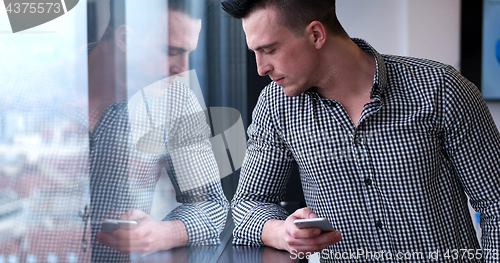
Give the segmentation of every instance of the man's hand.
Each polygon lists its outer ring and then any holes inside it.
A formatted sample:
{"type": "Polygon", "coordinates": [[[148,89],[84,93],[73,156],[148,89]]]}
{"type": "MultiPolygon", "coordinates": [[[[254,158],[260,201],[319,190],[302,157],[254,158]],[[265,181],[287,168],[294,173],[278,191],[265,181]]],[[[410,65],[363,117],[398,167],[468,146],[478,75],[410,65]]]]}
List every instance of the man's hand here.
{"type": "Polygon", "coordinates": [[[296,227],[293,221],[297,219],[317,218],[319,217],[307,207],[305,208],[299,209],[289,216],[285,221],[273,219],[267,221],[264,225],[261,238],[265,245],[273,247],[282,250],[298,252],[317,252],[340,241],[341,239],[341,235],[339,231],[327,232],[322,233],[320,229],[316,228],[306,228],[300,229],[296,227]]]}
{"type": "Polygon", "coordinates": [[[155,221],[147,214],[139,210],[135,210],[131,209],[122,215],[118,220],[134,220],[138,222],[138,228],[133,230],[119,229],[109,232],[101,232],[97,234],[98,241],[104,245],[115,249],[126,254],[137,253],[140,255],[147,255],[162,250],[167,250],[175,247],[186,246],[188,239],[186,229],[184,225],[180,220],[166,221],[155,221]]]}

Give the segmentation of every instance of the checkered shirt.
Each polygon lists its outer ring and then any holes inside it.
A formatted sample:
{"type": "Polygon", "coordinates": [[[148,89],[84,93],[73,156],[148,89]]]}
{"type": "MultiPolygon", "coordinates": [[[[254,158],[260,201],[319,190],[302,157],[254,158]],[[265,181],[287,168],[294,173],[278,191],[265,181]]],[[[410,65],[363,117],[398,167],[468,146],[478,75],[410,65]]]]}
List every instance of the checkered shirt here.
{"type": "Polygon", "coordinates": [[[95,236],[101,229],[101,222],[105,219],[116,219],[129,209],[134,208],[149,213],[153,199],[154,189],[163,168],[165,168],[175,188],[177,201],[182,204],[169,213],[164,220],[181,220],[186,227],[188,238],[188,245],[213,245],[219,243],[219,235],[223,230],[229,206],[222,190],[218,168],[209,142],[210,129],[206,122],[205,115],[193,93],[181,83],[176,81],[166,89],[163,96],[132,109],[127,102],[118,103],[110,106],[104,113],[90,136],[91,213],[92,262],[125,262],[130,260],[129,256],[104,246],[97,241],[95,236]],[[152,153],[137,150],[137,139],[134,134],[142,135],[142,149],[146,145],[148,149],[153,149],[152,153]],[[153,125],[152,120],[162,120],[162,125],[153,125]],[[163,153],[153,153],[162,147],[163,153]],[[200,180],[207,183],[199,185],[200,180]],[[197,185],[189,189],[188,185],[197,185]],[[157,133],[148,131],[160,131],[157,133]]]}
{"type": "MultiPolygon", "coordinates": [[[[261,233],[264,223],[271,218],[285,220],[288,214],[277,204],[284,198],[286,185],[293,163],[298,165],[307,206],[321,217],[328,218],[334,227],[342,233],[342,241],[327,248],[333,252],[347,252],[360,249],[371,252],[391,252],[394,256],[399,252],[422,252],[427,257],[429,252],[439,250],[443,261],[443,254],[449,249],[480,249],[467,204],[467,194],[473,208],[481,214],[482,249],[500,249],[500,135],[477,88],[450,66],[427,60],[379,54],[365,40],[353,39],[357,46],[375,56],[376,68],[371,94],[371,101],[365,105],[357,127],[353,123],[341,104],[334,100],[322,98],[311,89],[296,97],[287,97],[274,81],[262,91],[253,115],[253,121],[248,130],[248,147],[237,192],[232,202],[235,225],[233,244],[262,246],[261,233]]],[[[358,261],[371,261],[361,257],[358,261]]]]}

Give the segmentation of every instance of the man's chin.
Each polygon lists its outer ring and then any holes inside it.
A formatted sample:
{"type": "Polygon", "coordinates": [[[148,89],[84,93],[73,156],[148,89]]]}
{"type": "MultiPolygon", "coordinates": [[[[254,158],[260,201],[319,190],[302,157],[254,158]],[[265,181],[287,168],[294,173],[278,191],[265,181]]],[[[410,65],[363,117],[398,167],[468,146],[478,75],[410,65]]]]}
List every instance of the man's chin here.
{"type": "Polygon", "coordinates": [[[298,96],[303,93],[300,89],[296,89],[298,88],[291,86],[287,86],[289,87],[282,86],[283,91],[286,96],[290,97],[294,97],[298,96]]]}

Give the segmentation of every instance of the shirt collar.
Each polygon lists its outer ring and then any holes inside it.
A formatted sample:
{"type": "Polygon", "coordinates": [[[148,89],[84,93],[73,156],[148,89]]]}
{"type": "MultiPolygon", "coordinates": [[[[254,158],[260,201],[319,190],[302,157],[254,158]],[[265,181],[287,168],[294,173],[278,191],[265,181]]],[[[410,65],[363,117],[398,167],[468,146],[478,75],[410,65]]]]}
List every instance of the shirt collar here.
{"type": "Polygon", "coordinates": [[[370,95],[371,100],[376,98],[381,99],[387,86],[387,71],[386,66],[384,60],[380,54],[367,42],[363,39],[353,38],[352,41],[360,48],[364,51],[371,53],[374,56],[376,64],[376,69],[373,81],[372,88],[370,95]]]}

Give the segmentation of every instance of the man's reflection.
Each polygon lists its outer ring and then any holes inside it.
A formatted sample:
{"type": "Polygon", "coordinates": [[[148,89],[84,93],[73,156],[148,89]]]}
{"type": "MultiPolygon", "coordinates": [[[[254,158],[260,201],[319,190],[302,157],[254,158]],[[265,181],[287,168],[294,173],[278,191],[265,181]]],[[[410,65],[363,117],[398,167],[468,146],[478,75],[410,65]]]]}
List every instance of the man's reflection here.
{"type": "MultiPolygon", "coordinates": [[[[140,65],[127,79],[126,56],[131,47],[127,40],[127,34],[134,34],[134,29],[126,26],[113,8],[111,21],[103,36],[89,54],[89,111],[91,179],[92,245],[92,262],[126,261],[130,253],[148,254],[157,251],[188,245],[210,245],[217,244],[227,216],[228,204],[222,190],[217,166],[209,142],[210,128],[206,123],[205,116],[196,98],[191,90],[171,76],[186,72],[189,53],[196,48],[202,21],[192,15],[188,3],[193,1],[169,0],[163,30],[147,32],[149,36],[155,35],[154,41],[145,40],[141,43],[150,43],[154,46],[144,46],[147,56],[132,56],[129,60],[140,65]],[[156,221],[149,215],[154,189],[163,169],[167,171],[176,193],[176,200],[182,204],[169,213],[163,221],[156,221]],[[139,228],[133,230],[120,229],[110,232],[100,232],[101,222],[106,219],[136,220],[139,228]],[[133,108],[126,101],[126,89],[139,87],[144,102],[133,108]],[[138,151],[136,133],[145,135],[140,141],[154,148],[164,148],[161,152],[138,151]],[[157,93],[151,100],[145,93],[152,90],[157,93]],[[164,42],[157,40],[167,31],[164,42]]],[[[111,3],[112,7],[116,8],[116,3],[111,3]]]]}

